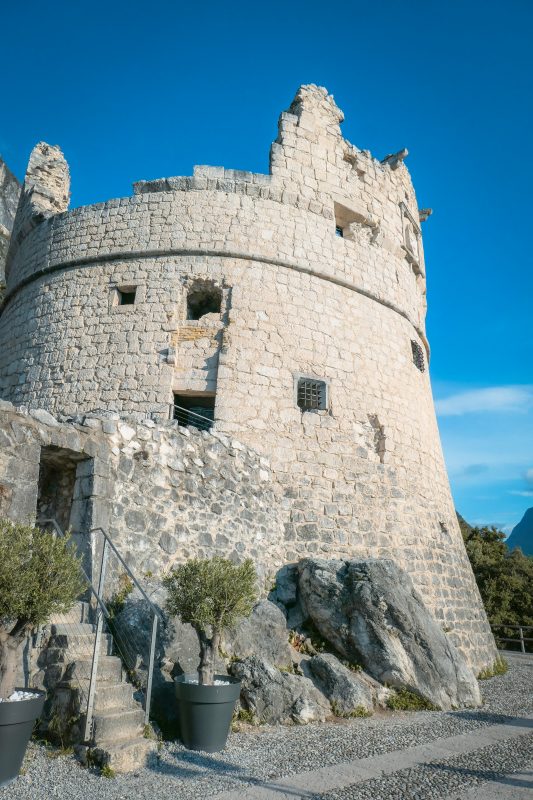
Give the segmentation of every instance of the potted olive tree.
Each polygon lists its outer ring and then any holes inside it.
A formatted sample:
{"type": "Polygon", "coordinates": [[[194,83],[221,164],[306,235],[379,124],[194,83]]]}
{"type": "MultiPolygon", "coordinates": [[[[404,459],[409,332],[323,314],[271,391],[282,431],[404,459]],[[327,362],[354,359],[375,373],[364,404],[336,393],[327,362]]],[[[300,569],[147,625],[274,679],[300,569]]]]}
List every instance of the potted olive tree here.
{"type": "Polygon", "coordinates": [[[30,632],[39,625],[44,624],[55,613],[68,612],[85,587],[78,558],[67,537],[57,539],[51,534],[31,526],[0,519],[0,787],[12,782],[17,777],[34,724],[42,712],[46,692],[29,689],[16,689],[17,677],[21,672],[23,646],[30,632]]]}
{"type": "Polygon", "coordinates": [[[177,677],[175,685],[179,704],[180,730],[182,741],[188,749],[215,752],[224,748],[227,738],[235,705],[240,693],[240,681],[226,675],[215,675],[215,661],[223,631],[234,626],[238,619],[250,615],[257,595],[255,570],[252,561],[248,559],[239,565],[220,557],[209,559],[193,559],[175,568],[164,580],[168,592],[167,609],[172,614],[178,615],[184,623],[190,623],[197,633],[200,647],[200,660],[197,674],[187,674],[177,677]]]}

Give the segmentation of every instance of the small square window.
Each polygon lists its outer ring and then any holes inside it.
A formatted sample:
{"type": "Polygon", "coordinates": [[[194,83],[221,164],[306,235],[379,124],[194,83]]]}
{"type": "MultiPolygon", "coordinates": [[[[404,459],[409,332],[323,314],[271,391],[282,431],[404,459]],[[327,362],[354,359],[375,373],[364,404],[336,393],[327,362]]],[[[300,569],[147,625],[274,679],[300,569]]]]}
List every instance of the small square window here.
{"type": "Polygon", "coordinates": [[[425,372],[425,364],[424,353],[422,348],[419,343],[414,340],[411,340],[411,344],[412,350],[413,361],[415,365],[421,372],[425,372]]]}
{"type": "Polygon", "coordinates": [[[342,227],[337,225],[335,229],[335,236],[343,238],[344,236],[344,231],[342,227]]]}
{"type": "Polygon", "coordinates": [[[297,403],[302,411],[315,410],[327,410],[327,386],[326,382],[305,378],[298,379],[297,394],[297,403]]]}
{"type": "Polygon", "coordinates": [[[131,305],[135,304],[136,294],[136,287],[125,287],[123,288],[117,288],[118,305],[131,305]]]}
{"type": "Polygon", "coordinates": [[[215,403],[216,399],[214,395],[202,394],[185,394],[174,393],[173,419],[177,420],[180,425],[185,426],[191,426],[201,430],[210,430],[214,422],[215,403]]]}

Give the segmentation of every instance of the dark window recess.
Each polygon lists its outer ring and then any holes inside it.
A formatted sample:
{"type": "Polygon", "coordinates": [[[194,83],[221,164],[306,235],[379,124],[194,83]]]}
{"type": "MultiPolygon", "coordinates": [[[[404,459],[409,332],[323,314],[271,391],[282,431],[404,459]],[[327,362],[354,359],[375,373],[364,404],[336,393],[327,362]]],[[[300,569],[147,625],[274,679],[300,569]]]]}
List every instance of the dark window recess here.
{"type": "Polygon", "coordinates": [[[424,354],[422,348],[419,343],[414,340],[411,340],[411,344],[412,350],[413,361],[415,365],[421,372],[425,372],[425,363],[424,354]]]}
{"type": "Polygon", "coordinates": [[[117,289],[118,297],[118,305],[132,305],[135,303],[136,295],[136,287],[129,287],[126,289],[117,289]]]}
{"type": "Polygon", "coordinates": [[[215,400],[215,396],[181,394],[175,394],[174,398],[173,419],[177,420],[179,424],[185,427],[190,426],[203,430],[208,430],[212,427],[214,419],[215,400]]]}
{"type": "Polygon", "coordinates": [[[323,410],[327,410],[327,387],[326,382],[309,379],[299,379],[297,391],[297,405],[304,411],[316,409],[323,410]]]}
{"type": "Polygon", "coordinates": [[[212,285],[192,287],[187,296],[187,320],[197,320],[207,314],[214,313],[220,313],[221,309],[222,295],[221,289],[212,285]]]}
{"type": "Polygon", "coordinates": [[[340,226],[336,226],[335,231],[335,235],[342,238],[344,237],[344,232],[342,227],[340,226]]]}

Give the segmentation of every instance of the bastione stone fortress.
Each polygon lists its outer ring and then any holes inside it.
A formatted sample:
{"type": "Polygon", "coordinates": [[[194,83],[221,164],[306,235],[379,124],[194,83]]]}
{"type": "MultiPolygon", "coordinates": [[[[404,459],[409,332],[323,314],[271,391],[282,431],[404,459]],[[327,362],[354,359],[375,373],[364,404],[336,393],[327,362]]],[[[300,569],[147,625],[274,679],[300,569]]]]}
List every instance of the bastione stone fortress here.
{"type": "Polygon", "coordinates": [[[426,280],[421,225],[429,212],[420,212],[402,151],[380,161],[346,141],[339,130],[344,116],[324,88],[302,85],[288,110],[281,115],[267,175],[209,166],[196,166],[193,175],[138,182],[132,196],[69,210],[69,168],[59,148],[41,143],[32,151],[14,223],[5,268],[6,287],[0,317],[0,511],[15,519],[49,514],[74,531],[82,548],[91,527],[103,525],[136,569],[160,574],[182,559],[219,553],[238,560],[251,555],[265,584],[282,565],[309,555],[326,558],[376,557],[393,559],[409,573],[428,606],[475,670],[494,662],[494,643],[460,535],[443,458],[429,380],[429,345],[425,334],[426,280]]]}

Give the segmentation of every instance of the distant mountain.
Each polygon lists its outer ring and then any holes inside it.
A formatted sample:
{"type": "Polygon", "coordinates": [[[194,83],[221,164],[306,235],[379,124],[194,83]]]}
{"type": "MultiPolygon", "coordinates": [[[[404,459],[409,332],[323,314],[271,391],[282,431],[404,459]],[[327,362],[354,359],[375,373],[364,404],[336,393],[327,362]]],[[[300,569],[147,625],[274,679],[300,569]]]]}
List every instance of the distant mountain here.
{"type": "Polygon", "coordinates": [[[527,509],[522,519],[513,529],[507,541],[507,545],[511,549],[519,547],[525,555],[533,556],[533,507],[527,509]]]}

